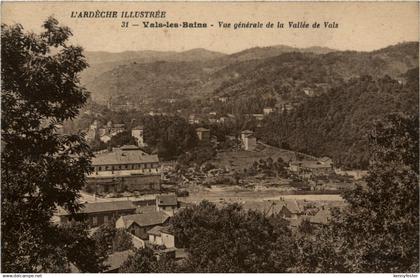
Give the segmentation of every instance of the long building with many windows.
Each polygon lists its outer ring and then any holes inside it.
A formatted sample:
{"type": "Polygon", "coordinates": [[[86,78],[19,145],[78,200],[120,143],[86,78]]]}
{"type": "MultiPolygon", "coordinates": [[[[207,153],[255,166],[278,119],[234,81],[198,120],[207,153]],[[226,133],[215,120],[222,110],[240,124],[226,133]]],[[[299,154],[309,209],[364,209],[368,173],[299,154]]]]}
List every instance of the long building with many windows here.
{"type": "Polygon", "coordinates": [[[112,151],[99,153],[92,159],[92,163],[94,170],[88,177],[88,187],[90,187],[90,191],[97,192],[111,192],[134,191],[152,191],[160,189],[160,165],[158,155],[149,155],[136,146],[129,145],[118,148],[114,148],[112,151]]]}

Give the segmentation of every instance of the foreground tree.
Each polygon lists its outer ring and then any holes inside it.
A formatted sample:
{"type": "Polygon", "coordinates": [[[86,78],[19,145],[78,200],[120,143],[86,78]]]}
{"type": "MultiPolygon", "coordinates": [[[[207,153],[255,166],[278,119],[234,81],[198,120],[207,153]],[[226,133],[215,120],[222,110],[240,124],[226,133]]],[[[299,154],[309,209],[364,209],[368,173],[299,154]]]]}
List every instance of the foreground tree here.
{"type": "Polygon", "coordinates": [[[317,236],[309,238],[310,244],[303,241],[300,246],[301,254],[299,263],[301,271],[315,271],[326,272],[335,271],[358,272],[419,272],[419,180],[419,149],[418,116],[410,117],[394,114],[377,124],[370,137],[371,162],[366,186],[360,186],[344,195],[345,200],[349,203],[348,209],[336,214],[329,228],[322,230],[317,236]]]}
{"type": "Polygon", "coordinates": [[[146,248],[140,249],[133,255],[128,258],[122,265],[120,269],[120,273],[148,273],[157,272],[156,269],[157,259],[154,255],[153,250],[147,247],[146,248]]]}
{"type": "Polygon", "coordinates": [[[292,236],[285,223],[279,222],[275,225],[261,213],[254,211],[246,211],[236,204],[228,205],[219,209],[212,203],[203,200],[199,205],[185,209],[177,214],[172,220],[177,246],[187,248],[190,254],[185,267],[185,272],[287,272],[289,267],[293,264],[294,242],[292,236]]]}
{"type": "Polygon", "coordinates": [[[1,102],[2,108],[1,131],[2,148],[1,161],[1,191],[2,268],[3,272],[47,272],[61,270],[72,263],[82,271],[96,272],[102,269],[102,259],[94,252],[94,242],[86,239],[87,235],[80,230],[60,228],[50,222],[56,207],[60,206],[73,213],[81,207],[77,202],[79,191],[85,183],[85,174],[89,172],[91,153],[83,138],[78,135],[60,135],[55,132],[56,126],[66,120],[74,118],[87,99],[89,93],[79,85],[78,74],[88,66],[80,48],[68,45],[67,41],[72,34],[68,28],[59,26],[57,20],[50,18],[43,24],[45,31],[40,34],[25,33],[21,25],[2,25],[1,34],[1,82],[1,102]]]}
{"type": "Polygon", "coordinates": [[[115,252],[123,251],[135,248],[134,247],[130,235],[122,229],[115,228],[112,224],[103,224],[93,233],[92,238],[96,243],[98,251],[108,254],[115,252]]]}

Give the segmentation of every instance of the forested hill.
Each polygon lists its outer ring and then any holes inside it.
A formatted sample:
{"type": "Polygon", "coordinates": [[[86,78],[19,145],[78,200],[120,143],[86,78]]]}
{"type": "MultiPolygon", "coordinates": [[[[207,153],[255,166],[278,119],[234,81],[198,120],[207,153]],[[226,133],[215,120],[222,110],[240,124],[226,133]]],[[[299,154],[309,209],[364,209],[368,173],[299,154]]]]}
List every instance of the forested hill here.
{"type": "Polygon", "coordinates": [[[106,67],[102,68],[84,84],[91,91],[93,100],[104,103],[111,95],[115,99],[122,98],[135,104],[140,100],[149,101],[157,98],[174,97],[193,97],[207,99],[214,96],[245,97],[260,95],[268,95],[279,98],[293,96],[300,93],[302,88],[333,87],[345,80],[355,77],[366,75],[381,77],[388,75],[395,78],[418,64],[418,42],[404,43],[371,52],[337,51],[316,48],[304,50],[284,47],[260,48],[254,48],[230,55],[223,55],[216,53],[209,53],[204,50],[198,50],[192,53],[183,53],[184,60],[140,62],[131,61],[112,68],[106,67]],[[187,59],[191,55],[199,58],[195,59],[187,59]]]}
{"type": "Polygon", "coordinates": [[[407,79],[407,84],[403,85],[387,76],[377,79],[367,76],[352,79],[338,87],[334,88],[328,93],[318,97],[311,98],[290,114],[285,113],[273,114],[264,121],[264,125],[258,132],[259,137],[271,144],[286,147],[319,156],[331,156],[337,165],[352,168],[367,168],[369,156],[367,141],[367,135],[375,120],[383,118],[386,114],[394,112],[418,115],[418,92],[419,88],[418,73],[418,67],[409,71],[404,75],[407,79]]]}

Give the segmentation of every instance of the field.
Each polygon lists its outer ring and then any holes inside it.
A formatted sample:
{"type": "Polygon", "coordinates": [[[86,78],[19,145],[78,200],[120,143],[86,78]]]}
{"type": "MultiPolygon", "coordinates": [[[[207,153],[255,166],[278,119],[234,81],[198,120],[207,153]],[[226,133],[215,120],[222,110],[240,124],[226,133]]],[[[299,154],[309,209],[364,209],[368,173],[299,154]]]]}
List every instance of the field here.
{"type": "Polygon", "coordinates": [[[255,161],[262,159],[266,160],[270,157],[275,161],[280,157],[286,162],[287,162],[295,157],[295,152],[290,151],[270,146],[263,144],[259,144],[256,151],[237,151],[221,152],[217,154],[216,158],[211,161],[211,163],[220,168],[225,167],[229,170],[241,172],[245,169],[249,168],[255,161]]]}

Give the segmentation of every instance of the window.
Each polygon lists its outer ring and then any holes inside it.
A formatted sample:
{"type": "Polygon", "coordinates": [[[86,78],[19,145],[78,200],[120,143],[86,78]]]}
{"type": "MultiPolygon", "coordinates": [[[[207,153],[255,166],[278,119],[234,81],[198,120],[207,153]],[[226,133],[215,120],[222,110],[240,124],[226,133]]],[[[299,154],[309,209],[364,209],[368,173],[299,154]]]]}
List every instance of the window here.
{"type": "Polygon", "coordinates": [[[94,216],[93,215],[92,220],[93,225],[97,225],[98,224],[98,220],[96,216],[94,216]]]}
{"type": "Polygon", "coordinates": [[[99,165],[99,171],[103,170],[102,169],[101,165],[100,167],[99,165]]]}

